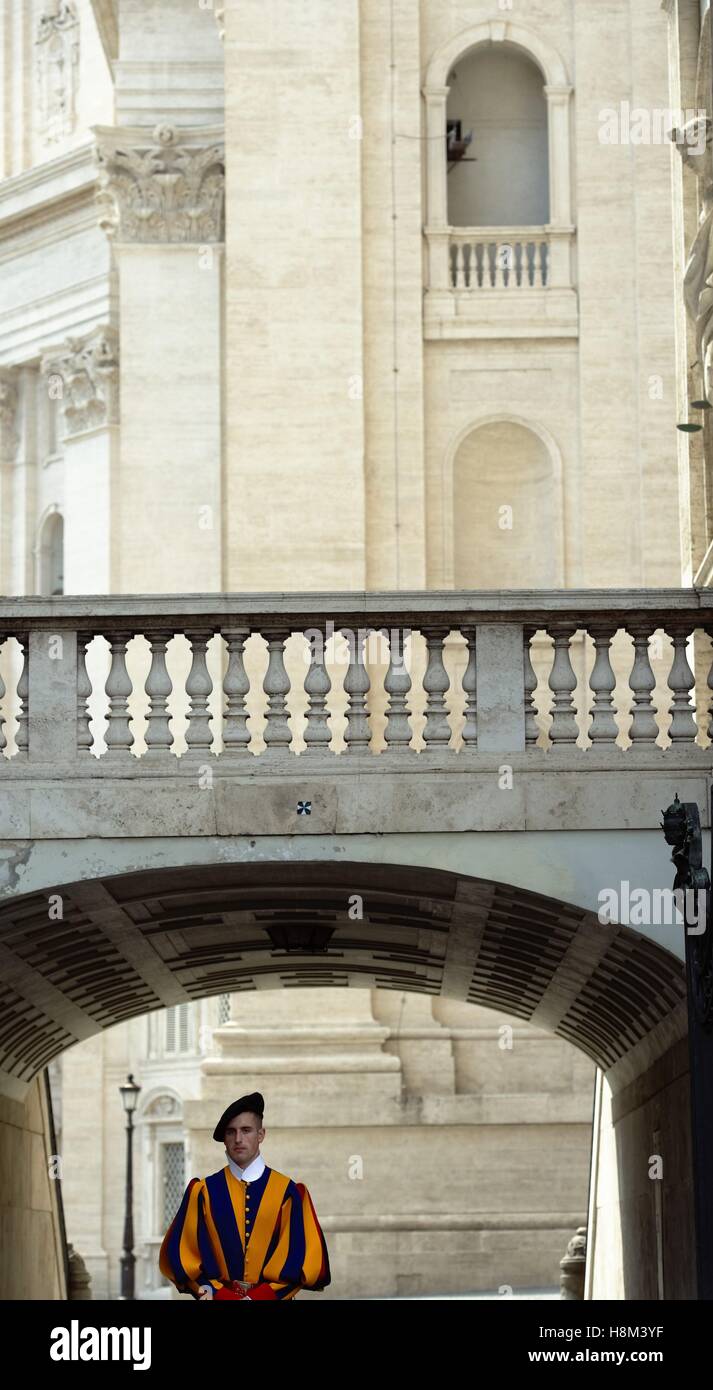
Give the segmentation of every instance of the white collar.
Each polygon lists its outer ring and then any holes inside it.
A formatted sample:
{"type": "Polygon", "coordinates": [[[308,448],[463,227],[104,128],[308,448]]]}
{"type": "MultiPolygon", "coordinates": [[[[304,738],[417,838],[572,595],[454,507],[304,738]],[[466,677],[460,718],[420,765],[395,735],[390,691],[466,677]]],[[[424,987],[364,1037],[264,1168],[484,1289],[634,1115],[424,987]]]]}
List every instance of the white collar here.
{"type": "Polygon", "coordinates": [[[260,1153],[243,1169],[238,1166],[226,1152],[227,1162],[231,1172],[238,1180],[249,1182],[254,1181],[260,1177],[265,1169],[266,1165],[260,1153]]]}

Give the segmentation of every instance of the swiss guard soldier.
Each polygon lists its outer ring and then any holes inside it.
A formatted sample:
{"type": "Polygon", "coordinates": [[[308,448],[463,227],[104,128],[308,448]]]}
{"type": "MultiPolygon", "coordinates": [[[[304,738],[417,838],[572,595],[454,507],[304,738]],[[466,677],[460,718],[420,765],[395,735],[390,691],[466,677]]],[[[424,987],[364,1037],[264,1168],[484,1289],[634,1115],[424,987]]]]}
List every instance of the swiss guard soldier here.
{"type": "Polygon", "coordinates": [[[263,1126],[264,1096],[256,1092],[240,1097],[225,1110],[214,1130],[213,1139],[225,1145],[227,1165],[211,1176],[190,1179],[178,1212],[162,1242],[159,1259],[161,1273],[183,1293],[189,1293],[194,1299],[285,1300],[294,1298],[302,1289],[323,1290],[331,1281],[325,1240],[307,1187],[266,1165],[258,1149],[265,1135],[263,1126]]]}

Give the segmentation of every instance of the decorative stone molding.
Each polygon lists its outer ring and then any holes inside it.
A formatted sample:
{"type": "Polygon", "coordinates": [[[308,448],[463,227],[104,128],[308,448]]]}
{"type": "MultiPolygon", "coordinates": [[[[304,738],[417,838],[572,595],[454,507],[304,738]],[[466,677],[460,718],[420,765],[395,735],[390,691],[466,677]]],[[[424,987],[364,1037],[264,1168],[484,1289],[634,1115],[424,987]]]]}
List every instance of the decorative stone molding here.
{"type": "Polygon", "coordinates": [[[165,1118],[176,1117],[180,1115],[180,1108],[178,1102],[175,1097],[168,1095],[161,1095],[154,1100],[146,1109],[144,1113],[144,1118],[165,1118]]]}
{"type": "Polygon", "coordinates": [[[108,235],[124,242],[153,243],[217,243],[223,239],[225,167],[223,142],[208,144],[191,143],[197,132],[179,131],[168,124],[155,127],[150,140],[139,130],[126,132],[98,130],[97,159],[99,174],[99,190],[97,197],[101,225],[108,235]]]}
{"type": "Polygon", "coordinates": [[[12,462],[18,446],[19,438],[15,428],[16,423],[18,399],[17,382],[17,369],[2,367],[0,371],[0,464],[12,462]]]}
{"type": "Polygon", "coordinates": [[[118,422],[119,384],[118,335],[112,327],[101,327],[84,339],[68,339],[65,350],[47,355],[42,363],[43,373],[49,378],[56,376],[61,380],[61,400],[67,435],[71,437],[104,425],[118,422]]]}
{"type": "Polygon", "coordinates": [[[73,0],[46,0],[38,20],[35,39],[38,124],[40,133],[47,143],[52,143],[71,133],[75,126],[79,63],[79,22],[73,0]]]}

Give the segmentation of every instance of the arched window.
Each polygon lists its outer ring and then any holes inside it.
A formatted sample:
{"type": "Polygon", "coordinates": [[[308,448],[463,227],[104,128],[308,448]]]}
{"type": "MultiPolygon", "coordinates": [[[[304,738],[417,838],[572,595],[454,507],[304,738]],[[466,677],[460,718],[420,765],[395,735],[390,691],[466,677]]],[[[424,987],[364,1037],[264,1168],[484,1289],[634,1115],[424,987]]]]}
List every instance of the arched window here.
{"type": "Polygon", "coordinates": [[[426,106],[426,291],[424,324],[427,337],[464,337],[481,332],[483,296],[489,296],[490,322],[501,321],[509,333],[539,332],[543,322],[551,333],[554,315],[565,336],[576,330],[577,314],[571,197],[571,147],[570,122],[572,90],[560,54],[535,31],[514,21],[488,20],[452,36],[434,53],[428,65],[423,93],[426,106]],[[513,291],[538,291],[526,308],[524,297],[518,308],[513,291]],[[557,300],[539,293],[557,290],[557,300]]]}
{"type": "Polygon", "coordinates": [[[52,511],[47,517],[41,530],[38,551],[38,583],[39,593],[44,596],[58,596],[64,594],[64,523],[62,515],[57,511],[52,511]]]}
{"type": "Polygon", "coordinates": [[[448,76],[447,122],[448,154],[447,193],[448,221],[451,226],[493,226],[510,227],[543,225],[549,222],[549,193],[547,105],[542,71],[522,50],[506,44],[471,49],[454,66],[448,76]]]}
{"type": "Polygon", "coordinates": [[[542,438],[525,424],[499,419],[476,427],[460,442],[453,462],[453,562],[455,587],[487,589],[556,588],[563,584],[561,549],[561,500],[551,450],[542,438]]]}

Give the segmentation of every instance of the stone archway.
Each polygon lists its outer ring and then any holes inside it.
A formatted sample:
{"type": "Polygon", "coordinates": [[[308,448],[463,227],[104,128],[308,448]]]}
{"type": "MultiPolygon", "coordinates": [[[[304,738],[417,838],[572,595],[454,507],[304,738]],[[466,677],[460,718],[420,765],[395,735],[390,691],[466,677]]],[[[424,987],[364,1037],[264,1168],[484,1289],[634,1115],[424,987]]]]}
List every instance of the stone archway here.
{"type": "Polygon", "coordinates": [[[517,887],[430,868],[353,862],[339,864],[309,861],[176,867],[67,884],[5,901],[0,908],[0,940],[16,958],[14,981],[6,974],[5,1023],[0,1029],[0,1070],[25,1084],[75,1040],[156,1008],[225,991],[255,988],[258,981],[273,976],[276,984],[350,985],[365,981],[492,1005],[547,1027],[580,1048],[620,1086],[627,1084],[685,1033],[685,981],[680,960],[627,926],[602,926],[593,912],[517,887]],[[347,901],[355,893],[363,899],[363,919],[351,920],[347,901]]]}
{"type": "Polygon", "coordinates": [[[660,1145],[678,1162],[667,1169],[667,1226],[672,1243],[670,1266],[678,1290],[691,1284],[689,1143],[687,1138],[686,1009],[683,964],[669,952],[625,926],[602,926],[591,911],[519,887],[436,869],[382,863],[264,862],[152,870],[69,884],[5,901],[0,912],[0,941],[16,962],[12,980],[5,976],[4,1023],[0,1035],[4,1088],[19,1097],[50,1059],[81,1038],[162,1006],[224,992],[310,985],[375,986],[481,1003],[549,1029],[582,1050],[604,1073],[611,1102],[609,1167],[599,1185],[599,1228],[606,1237],[612,1162],[616,1170],[624,1241],[625,1297],[653,1297],[650,1251],[636,1246],[642,1226],[637,1177],[650,1152],[649,1126],[654,1105],[660,1145]],[[61,918],[49,915],[50,893],[61,898],[61,918]],[[362,917],[354,919],[348,909],[356,895],[362,905],[362,917]]]}

